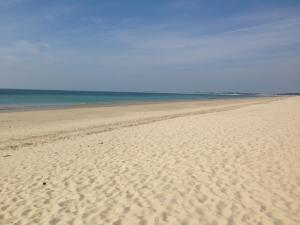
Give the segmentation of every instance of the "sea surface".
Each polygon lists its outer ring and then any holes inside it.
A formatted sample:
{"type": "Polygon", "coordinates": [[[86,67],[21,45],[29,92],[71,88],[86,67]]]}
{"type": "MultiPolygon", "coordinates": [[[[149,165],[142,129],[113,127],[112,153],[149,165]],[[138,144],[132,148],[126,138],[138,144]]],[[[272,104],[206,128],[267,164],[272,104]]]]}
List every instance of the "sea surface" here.
{"type": "Polygon", "coordinates": [[[183,100],[196,100],[219,99],[237,98],[254,97],[257,95],[241,94],[223,94],[205,93],[193,94],[159,93],[124,92],[114,92],[92,91],[69,91],[47,90],[34,90],[12,89],[0,89],[0,110],[20,109],[33,108],[55,107],[98,104],[96,105],[105,105],[140,102],[170,101],[183,100]]]}

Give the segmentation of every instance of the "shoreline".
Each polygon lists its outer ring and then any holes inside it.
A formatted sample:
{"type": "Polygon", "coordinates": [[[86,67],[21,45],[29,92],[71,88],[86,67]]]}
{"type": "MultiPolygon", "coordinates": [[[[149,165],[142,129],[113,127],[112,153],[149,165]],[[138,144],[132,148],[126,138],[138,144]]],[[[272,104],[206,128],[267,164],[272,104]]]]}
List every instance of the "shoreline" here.
{"type": "Polygon", "coordinates": [[[291,97],[289,96],[241,96],[243,97],[223,98],[198,99],[176,99],[170,100],[172,99],[164,100],[158,100],[152,101],[154,100],[144,101],[134,101],[103,103],[97,103],[93,104],[93,103],[70,104],[55,105],[35,106],[15,106],[17,107],[4,106],[4,107],[0,105],[0,114],[2,113],[17,112],[37,111],[58,110],[70,109],[87,108],[91,108],[114,107],[123,106],[146,105],[157,104],[180,103],[197,102],[216,101],[226,101],[247,99],[266,98],[278,98],[291,97]]]}
{"type": "Polygon", "coordinates": [[[71,138],[72,136],[85,135],[91,133],[114,130],[118,128],[142,124],[144,124],[192,115],[198,115],[216,112],[220,112],[235,109],[282,100],[288,97],[273,98],[268,97],[266,98],[259,98],[225,99],[194,101],[156,102],[145,104],[120,105],[101,107],[75,107],[38,110],[29,111],[1,112],[0,123],[0,150],[11,149],[18,149],[24,146],[29,146],[41,139],[47,139],[47,142],[51,142],[61,138],[71,138]],[[14,139],[14,142],[9,141],[14,139]]]}

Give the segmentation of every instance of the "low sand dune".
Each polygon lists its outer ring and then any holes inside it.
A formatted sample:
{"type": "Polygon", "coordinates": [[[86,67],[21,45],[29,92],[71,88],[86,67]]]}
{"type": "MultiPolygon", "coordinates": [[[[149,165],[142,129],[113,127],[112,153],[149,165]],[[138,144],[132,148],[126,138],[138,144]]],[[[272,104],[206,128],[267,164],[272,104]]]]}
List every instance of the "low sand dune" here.
{"type": "Polygon", "coordinates": [[[178,225],[206,224],[211,225],[300,225],[300,97],[241,100],[198,103],[170,103],[139,106],[125,106],[89,109],[71,109],[28,112],[2,113],[0,119],[0,224],[30,225],[34,224],[67,225],[98,225],[102,224],[123,225],[178,225]]]}

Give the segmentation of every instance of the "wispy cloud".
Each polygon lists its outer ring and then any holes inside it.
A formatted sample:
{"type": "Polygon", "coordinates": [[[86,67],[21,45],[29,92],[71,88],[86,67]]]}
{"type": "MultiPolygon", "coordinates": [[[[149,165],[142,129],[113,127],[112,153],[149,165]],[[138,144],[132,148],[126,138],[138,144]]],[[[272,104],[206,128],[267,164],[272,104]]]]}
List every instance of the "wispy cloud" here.
{"type": "MultiPolygon", "coordinates": [[[[24,19],[10,17],[0,21],[0,32],[5,35],[0,36],[0,72],[8,72],[20,77],[19,72],[29,68],[28,74],[36,74],[35,79],[40,76],[53,76],[69,78],[75,74],[80,78],[80,72],[104,85],[103,80],[111,84],[117,81],[121,84],[136,84],[137,88],[141,83],[145,86],[151,84],[159,86],[162,80],[177,80],[178,90],[183,82],[182,76],[186,77],[186,86],[195,87],[198,80],[208,90],[211,84],[218,79],[225,80],[230,78],[243,81],[258,80],[260,75],[269,81],[271,76],[278,77],[278,83],[282,83],[284,76],[289,76],[293,84],[299,82],[300,69],[297,65],[300,60],[300,17],[297,9],[280,9],[264,11],[256,11],[228,16],[202,18],[168,18],[163,20],[147,19],[141,22],[129,16],[118,19],[102,14],[86,14],[82,16],[80,5],[53,5],[49,7],[41,8],[37,15],[29,15],[24,19]]],[[[183,6],[187,10],[195,4],[199,7],[198,1],[170,1],[168,7],[172,10],[183,6]]]]}
{"type": "Polygon", "coordinates": [[[12,66],[16,65],[22,61],[39,57],[43,57],[43,54],[45,54],[47,50],[51,48],[49,44],[41,42],[34,43],[26,40],[21,40],[16,42],[9,46],[0,46],[0,65],[12,66]]]}
{"type": "Polygon", "coordinates": [[[12,8],[18,5],[18,4],[26,2],[28,0],[3,0],[1,1],[0,2],[0,8],[7,9],[12,8]]]}
{"type": "MultiPolygon", "coordinates": [[[[105,27],[105,20],[100,17],[94,19],[90,25],[79,26],[76,32],[72,29],[64,31],[63,35],[68,35],[69,31],[72,36],[68,36],[68,40],[76,39],[79,34],[81,38],[84,32],[93,38],[94,43],[86,43],[81,46],[71,46],[73,50],[79,50],[85,46],[95,45],[91,54],[102,62],[113,64],[118,61],[118,66],[124,65],[129,66],[144,65],[149,67],[160,66],[200,65],[209,63],[230,62],[245,60],[251,60],[268,59],[291,56],[294,57],[300,53],[300,17],[291,12],[288,16],[283,17],[281,13],[270,12],[262,14],[257,14],[226,18],[226,22],[218,21],[212,21],[208,24],[195,23],[185,24],[164,23],[160,24],[127,26],[127,27],[118,26],[105,30],[99,29],[98,23],[105,27]],[[207,31],[205,25],[212,27],[217,26],[216,31],[207,31]],[[111,43],[110,51],[101,43],[107,43],[111,43]],[[231,27],[227,26],[228,22],[231,22],[231,27]],[[220,28],[220,24],[225,26],[220,28]],[[114,46],[119,47],[116,50],[114,46]]],[[[31,56],[38,55],[47,50],[49,44],[44,44],[40,41],[19,40],[13,43],[9,46],[0,46],[0,55],[18,58],[25,56],[31,56]]],[[[58,52],[63,56],[66,49],[53,48],[54,52],[58,52]]],[[[54,43],[62,42],[65,38],[62,36],[60,41],[58,36],[54,43]]],[[[51,43],[51,39],[42,42],[51,43]]],[[[85,56],[76,56],[83,60],[85,56]]]]}
{"type": "MultiPolygon", "coordinates": [[[[188,29],[175,28],[167,29],[161,26],[148,28],[144,27],[132,29],[123,29],[114,31],[113,36],[118,42],[123,44],[128,50],[126,53],[126,65],[131,64],[136,65],[140,63],[155,66],[171,66],[183,64],[199,65],[203,64],[247,60],[269,59],[281,57],[300,55],[300,18],[292,16],[288,18],[282,18],[277,16],[262,24],[252,24],[233,29],[226,30],[219,33],[201,34],[201,28],[193,26],[188,29]]],[[[254,17],[249,19],[256,21],[254,17]]],[[[119,55],[115,58],[123,57],[119,55]]]]}

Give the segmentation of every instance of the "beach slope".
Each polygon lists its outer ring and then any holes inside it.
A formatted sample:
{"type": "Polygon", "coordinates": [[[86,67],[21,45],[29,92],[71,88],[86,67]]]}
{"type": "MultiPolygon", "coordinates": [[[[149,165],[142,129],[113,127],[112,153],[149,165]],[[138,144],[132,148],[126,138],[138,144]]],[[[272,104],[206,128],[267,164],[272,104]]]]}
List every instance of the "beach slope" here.
{"type": "Polygon", "coordinates": [[[39,224],[62,225],[110,224],[115,225],[197,225],[201,224],[214,225],[300,225],[300,97],[286,97],[284,98],[264,98],[237,100],[146,104],[142,105],[66,109],[41,111],[0,113],[0,224],[11,225],[39,224]]]}

